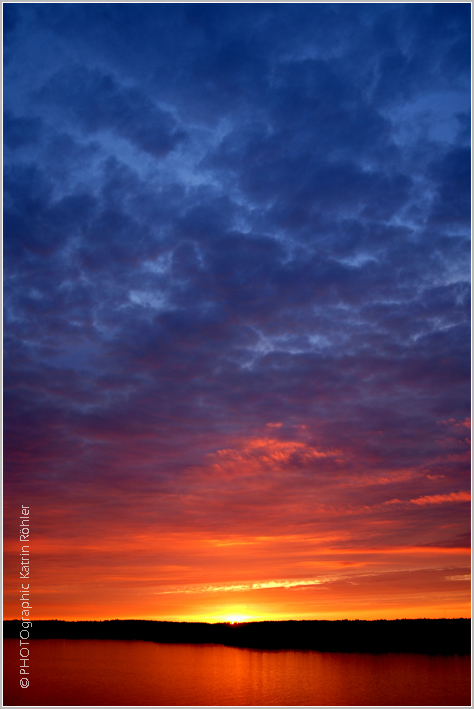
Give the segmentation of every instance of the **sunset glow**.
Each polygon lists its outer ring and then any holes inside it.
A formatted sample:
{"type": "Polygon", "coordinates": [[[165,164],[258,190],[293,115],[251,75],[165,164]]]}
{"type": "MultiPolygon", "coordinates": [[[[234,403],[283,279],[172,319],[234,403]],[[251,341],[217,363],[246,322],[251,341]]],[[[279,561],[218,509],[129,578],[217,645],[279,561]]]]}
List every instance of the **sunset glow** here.
{"type": "Polygon", "coordinates": [[[240,623],[272,619],[470,618],[471,479],[470,474],[470,5],[466,3],[280,3],[97,3],[5,3],[4,382],[4,618],[19,619],[20,519],[23,504],[28,510],[32,619],[143,619],[240,623]]]}

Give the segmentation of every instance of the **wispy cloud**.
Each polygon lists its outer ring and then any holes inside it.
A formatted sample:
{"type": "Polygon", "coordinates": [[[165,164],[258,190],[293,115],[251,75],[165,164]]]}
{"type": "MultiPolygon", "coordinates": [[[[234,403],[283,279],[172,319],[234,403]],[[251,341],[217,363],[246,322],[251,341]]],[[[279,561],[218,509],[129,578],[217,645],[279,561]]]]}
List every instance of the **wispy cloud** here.
{"type": "Polygon", "coordinates": [[[447,494],[441,494],[429,496],[424,496],[416,499],[410,500],[410,503],[425,506],[423,505],[441,504],[447,502],[467,502],[471,500],[471,493],[468,491],[462,491],[460,492],[454,492],[447,494]]]}
{"type": "Polygon", "coordinates": [[[311,580],[280,580],[261,582],[251,582],[239,584],[209,585],[186,587],[177,588],[172,590],[158,591],[157,595],[176,593],[192,594],[197,593],[205,593],[228,592],[245,591],[265,589],[288,588],[311,586],[319,585],[328,581],[330,579],[313,579],[311,580]]]}

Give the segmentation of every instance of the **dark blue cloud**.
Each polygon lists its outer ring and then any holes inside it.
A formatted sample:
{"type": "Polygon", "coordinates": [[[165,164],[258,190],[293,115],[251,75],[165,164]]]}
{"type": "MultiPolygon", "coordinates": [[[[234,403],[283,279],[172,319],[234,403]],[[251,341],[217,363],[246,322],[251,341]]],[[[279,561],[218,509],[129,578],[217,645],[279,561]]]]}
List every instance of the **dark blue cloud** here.
{"type": "Polygon", "coordinates": [[[465,148],[455,148],[433,163],[431,173],[436,191],[436,195],[429,221],[436,223],[440,222],[444,225],[461,225],[469,229],[471,215],[470,204],[471,164],[470,150],[465,148]]]}
{"type": "Polygon", "coordinates": [[[119,85],[113,76],[96,71],[88,71],[81,67],[77,67],[53,76],[41,93],[41,98],[52,103],[57,107],[64,107],[68,115],[73,117],[81,126],[86,133],[95,133],[102,130],[109,130],[128,140],[138,148],[157,158],[163,157],[175,147],[185,136],[184,131],[178,129],[174,120],[170,113],[159,108],[145,95],[135,88],[124,87],[119,85]]]}
{"type": "Polygon", "coordinates": [[[40,138],[41,124],[41,120],[36,118],[25,118],[19,117],[15,118],[6,112],[3,118],[3,123],[4,143],[8,148],[15,149],[35,142],[40,138]]]}
{"type": "MultiPolygon", "coordinates": [[[[13,487],[17,473],[60,480],[64,487],[94,461],[96,482],[113,488],[115,455],[132,460],[141,444],[144,457],[133,472],[152,489],[168,476],[175,479],[232,435],[247,435],[275,419],[283,424],[274,435],[290,437],[299,424],[327,447],[354,449],[365,467],[439,469],[439,420],[463,421],[469,414],[469,273],[470,151],[466,144],[469,109],[469,8],[466,4],[358,5],[110,5],[45,4],[5,6],[8,60],[5,67],[5,304],[6,478],[13,487]]],[[[440,494],[465,488],[469,468],[453,451],[443,461],[440,494]]]]}

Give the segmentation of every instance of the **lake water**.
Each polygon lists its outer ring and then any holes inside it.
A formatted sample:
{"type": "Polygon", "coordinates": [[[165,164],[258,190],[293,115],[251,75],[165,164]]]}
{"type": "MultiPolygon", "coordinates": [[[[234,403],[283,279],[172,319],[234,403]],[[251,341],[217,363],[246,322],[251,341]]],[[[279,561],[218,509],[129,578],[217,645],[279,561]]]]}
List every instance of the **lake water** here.
{"type": "Polygon", "coordinates": [[[470,656],[433,656],[410,654],[385,654],[325,653],[310,651],[265,651],[210,645],[166,644],[138,641],[92,640],[35,640],[30,643],[30,687],[20,689],[19,639],[6,639],[4,643],[4,705],[29,706],[40,705],[69,706],[92,705],[98,706],[177,705],[203,706],[222,705],[278,706],[289,705],[337,705],[344,706],[365,705],[470,706],[470,656]]]}

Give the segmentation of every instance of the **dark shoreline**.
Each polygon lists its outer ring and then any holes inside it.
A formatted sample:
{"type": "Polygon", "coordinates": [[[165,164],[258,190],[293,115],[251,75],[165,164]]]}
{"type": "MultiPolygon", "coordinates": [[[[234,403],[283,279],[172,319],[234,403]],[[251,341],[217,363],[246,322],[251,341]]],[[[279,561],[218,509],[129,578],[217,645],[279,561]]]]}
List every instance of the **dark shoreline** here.
{"type": "MultiPolygon", "coordinates": [[[[367,652],[371,653],[408,652],[449,655],[456,654],[471,654],[471,619],[416,619],[361,621],[357,620],[267,621],[235,624],[223,623],[210,624],[206,623],[134,620],[84,621],[42,620],[34,621],[29,629],[29,639],[92,639],[143,640],[164,643],[215,643],[229,646],[262,649],[291,649],[333,652],[367,652]]],[[[22,628],[19,620],[4,621],[3,638],[18,638],[22,628]]]]}

